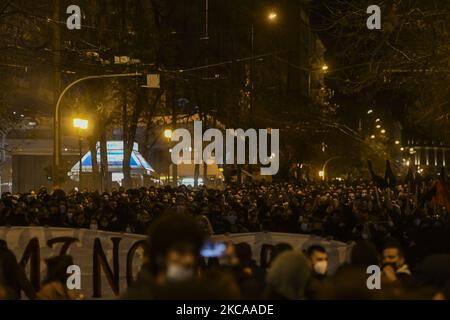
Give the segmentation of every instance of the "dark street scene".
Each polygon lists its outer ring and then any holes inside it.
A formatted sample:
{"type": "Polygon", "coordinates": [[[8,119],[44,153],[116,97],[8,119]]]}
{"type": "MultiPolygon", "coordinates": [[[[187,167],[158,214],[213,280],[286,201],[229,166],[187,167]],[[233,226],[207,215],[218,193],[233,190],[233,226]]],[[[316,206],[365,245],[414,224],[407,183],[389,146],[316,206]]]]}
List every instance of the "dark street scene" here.
{"type": "Polygon", "coordinates": [[[0,300],[113,300],[124,305],[132,300],[162,300],[177,301],[159,312],[177,317],[220,318],[252,315],[285,318],[284,300],[305,300],[303,306],[314,300],[450,300],[450,2],[441,0],[0,0],[0,300]]]}

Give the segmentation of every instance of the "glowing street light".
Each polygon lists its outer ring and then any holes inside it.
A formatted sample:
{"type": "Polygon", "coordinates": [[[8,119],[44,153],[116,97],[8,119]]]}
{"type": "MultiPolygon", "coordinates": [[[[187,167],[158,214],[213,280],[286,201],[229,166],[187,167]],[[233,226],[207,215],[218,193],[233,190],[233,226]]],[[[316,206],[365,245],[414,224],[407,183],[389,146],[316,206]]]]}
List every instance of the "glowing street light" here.
{"type": "Polygon", "coordinates": [[[324,171],[322,170],[318,172],[319,178],[320,176],[323,180],[324,176],[324,171]]]}
{"type": "Polygon", "coordinates": [[[380,118],[378,118],[374,121],[376,122],[380,122],[381,121],[380,118]]]}
{"type": "Polygon", "coordinates": [[[88,129],[88,120],[85,119],[75,118],[73,120],[73,126],[78,129],[84,130],[88,129]]]}
{"type": "Polygon", "coordinates": [[[397,145],[401,142],[398,140],[396,140],[395,143],[397,145]]]}
{"type": "Polygon", "coordinates": [[[367,114],[369,114],[373,113],[373,110],[371,109],[367,111],[367,114]]]}
{"type": "Polygon", "coordinates": [[[376,136],[375,135],[371,135],[370,137],[371,139],[375,139],[376,136]]]}
{"type": "Polygon", "coordinates": [[[277,20],[277,18],[278,16],[276,12],[272,11],[270,12],[269,12],[267,17],[269,21],[273,22],[273,21],[277,20]]]}
{"type": "Polygon", "coordinates": [[[324,74],[326,74],[329,68],[328,65],[324,64],[320,67],[315,67],[314,69],[310,69],[308,72],[308,96],[311,96],[311,73],[314,72],[321,72],[324,74]]]}
{"type": "Polygon", "coordinates": [[[382,134],[385,134],[386,132],[385,128],[384,130],[383,128],[381,131],[382,134]]]}
{"type": "Polygon", "coordinates": [[[376,125],[377,130],[378,129],[381,128],[381,125],[376,125]]]}
{"type": "Polygon", "coordinates": [[[165,129],[164,132],[164,137],[168,139],[171,139],[173,132],[171,129],[165,129]]]}
{"type": "Polygon", "coordinates": [[[404,151],[405,150],[403,146],[402,148],[401,146],[400,151],[404,151]]]}
{"type": "Polygon", "coordinates": [[[81,192],[82,186],[82,136],[81,132],[88,129],[88,120],[79,118],[74,118],[73,121],[73,126],[78,129],[79,137],[79,189],[81,192]]]}
{"type": "Polygon", "coordinates": [[[84,81],[92,79],[120,78],[127,77],[132,77],[136,78],[144,75],[144,74],[135,72],[133,73],[107,74],[86,76],[75,80],[68,84],[60,93],[58,98],[54,109],[53,126],[54,131],[53,134],[53,152],[52,181],[53,187],[58,187],[60,181],[58,173],[60,168],[61,162],[61,142],[62,138],[61,133],[61,115],[63,114],[61,111],[61,103],[66,93],[72,88],[76,85],[84,81]]]}

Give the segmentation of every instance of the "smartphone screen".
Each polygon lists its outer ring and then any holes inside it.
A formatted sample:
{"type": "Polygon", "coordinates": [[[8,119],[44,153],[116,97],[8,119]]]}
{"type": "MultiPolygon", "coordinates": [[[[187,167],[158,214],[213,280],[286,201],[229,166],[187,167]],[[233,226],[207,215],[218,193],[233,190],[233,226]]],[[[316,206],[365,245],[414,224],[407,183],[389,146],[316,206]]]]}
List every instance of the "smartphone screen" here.
{"type": "Polygon", "coordinates": [[[210,257],[219,257],[223,256],[226,250],[226,244],[220,242],[216,242],[208,241],[203,247],[201,250],[201,256],[209,258],[210,257]]]}

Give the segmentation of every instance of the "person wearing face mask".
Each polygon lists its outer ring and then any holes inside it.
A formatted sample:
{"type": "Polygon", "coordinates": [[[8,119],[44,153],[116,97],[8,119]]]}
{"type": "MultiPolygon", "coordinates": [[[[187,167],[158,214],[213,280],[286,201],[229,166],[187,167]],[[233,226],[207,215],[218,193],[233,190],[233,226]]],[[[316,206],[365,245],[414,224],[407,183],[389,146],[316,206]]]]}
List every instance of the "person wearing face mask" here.
{"type": "Polygon", "coordinates": [[[300,227],[301,233],[305,234],[309,233],[309,227],[310,229],[309,223],[309,219],[307,218],[301,217],[301,219],[299,219],[300,225],[300,227]]]}
{"type": "Polygon", "coordinates": [[[200,286],[194,285],[198,282],[199,268],[201,259],[200,252],[207,235],[190,215],[172,213],[159,218],[150,226],[146,250],[147,262],[142,267],[137,279],[127,290],[123,298],[126,299],[158,299],[169,297],[183,299],[189,298],[191,292],[200,286]]]}
{"type": "Polygon", "coordinates": [[[68,207],[67,211],[63,217],[62,215],[62,225],[65,227],[73,227],[74,223],[74,217],[76,212],[76,208],[72,205],[68,207]]]}
{"type": "Polygon", "coordinates": [[[388,241],[384,246],[382,252],[382,269],[384,277],[385,282],[395,284],[402,286],[407,286],[411,281],[411,273],[405,259],[403,251],[400,245],[395,241],[388,241]]]}
{"type": "Polygon", "coordinates": [[[325,248],[319,245],[311,245],[306,251],[306,256],[308,257],[312,271],[310,280],[307,287],[306,294],[309,299],[319,299],[320,296],[325,289],[325,282],[327,277],[328,265],[328,256],[325,248]]]}
{"type": "Polygon", "coordinates": [[[59,209],[60,213],[64,215],[66,212],[66,207],[65,203],[62,203],[59,205],[59,209]]]}
{"type": "Polygon", "coordinates": [[[58,205],[52,202],[48,205],[49,216],[49,220],[50,226],[58,226],[61,222],[61,216],[58,205]]]}

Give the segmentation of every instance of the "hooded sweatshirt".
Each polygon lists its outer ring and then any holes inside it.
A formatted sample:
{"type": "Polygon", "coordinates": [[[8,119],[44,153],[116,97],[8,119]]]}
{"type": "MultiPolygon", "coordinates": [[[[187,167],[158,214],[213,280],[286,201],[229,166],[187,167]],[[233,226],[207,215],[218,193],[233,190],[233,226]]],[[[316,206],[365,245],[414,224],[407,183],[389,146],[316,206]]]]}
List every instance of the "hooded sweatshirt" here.
{"type": "Polygon", "coordinates": [[[267,283],[271,292],[285,299],[294,300],[298,300],[305,299],[305,291],[311,275],[308,259],[301,253],[296,251],[295,251],[286,251],[279,255],[272,264],[267,276],[267,283]]]}

